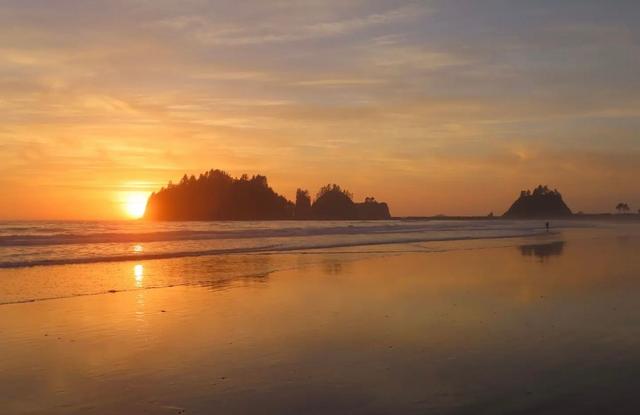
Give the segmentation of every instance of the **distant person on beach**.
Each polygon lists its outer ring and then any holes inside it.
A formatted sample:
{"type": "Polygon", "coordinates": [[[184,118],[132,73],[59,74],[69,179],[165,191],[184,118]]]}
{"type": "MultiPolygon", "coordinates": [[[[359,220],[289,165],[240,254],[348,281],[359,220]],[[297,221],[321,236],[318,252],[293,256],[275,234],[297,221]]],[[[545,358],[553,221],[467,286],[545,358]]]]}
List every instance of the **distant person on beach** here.
{"type": "Polygon", "coordinates": [[[550,227],[550,223],[548,222],[545,223],[545,224],[547,232],[549,231],[550,227]]]}

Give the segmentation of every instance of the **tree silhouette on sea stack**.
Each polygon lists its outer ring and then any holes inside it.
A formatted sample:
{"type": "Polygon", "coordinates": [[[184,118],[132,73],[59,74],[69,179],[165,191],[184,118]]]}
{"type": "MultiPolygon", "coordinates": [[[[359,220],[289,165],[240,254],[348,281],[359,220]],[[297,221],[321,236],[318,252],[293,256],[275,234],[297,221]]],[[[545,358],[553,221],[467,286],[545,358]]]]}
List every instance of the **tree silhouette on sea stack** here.
{"type": "Polygon", "coordinates": [[[616,206],[616,210],[621,214],[625,214],[629,212],[630,210],[629,204],[621,202],[616,206]]]}

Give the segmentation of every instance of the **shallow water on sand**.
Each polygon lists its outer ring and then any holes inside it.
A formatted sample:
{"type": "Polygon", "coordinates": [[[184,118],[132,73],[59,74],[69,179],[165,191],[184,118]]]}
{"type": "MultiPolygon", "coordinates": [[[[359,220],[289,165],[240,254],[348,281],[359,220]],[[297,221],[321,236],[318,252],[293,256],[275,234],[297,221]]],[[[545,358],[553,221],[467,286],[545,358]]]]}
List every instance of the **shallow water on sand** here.
{"type": "MultiPolygon", "coordinates": [[[[640,266],[638,229],[627,227],[606,232],[584,231],[514,240],[507,247],[488,243],[451,242],[438,245],[396,245],[358,252],[330,251],[235,257],[224,265],[213,259],[196,261],[192,258],[122,263],[122,276],[105,264],[63,266],[53,271],[66,276],[76,275],[74,283],[112,272],[115,280],[133,285],[111,294],[87,295],[0,306],[0,412],[9,414],[220,413],[292,414],[309,413],[477,414],[488,413],[637,413],[640,403],[634,382],[640,370],[640,266]],[[135,289],[136,279],[164,281],[155,289],[135,289]],[[234,276],[228,269],[237,269],[236,261],[256,271],[234,276]]],[[[55,285],[56,278],[46,279],[34,269],[33,281],[55,285]]]]}

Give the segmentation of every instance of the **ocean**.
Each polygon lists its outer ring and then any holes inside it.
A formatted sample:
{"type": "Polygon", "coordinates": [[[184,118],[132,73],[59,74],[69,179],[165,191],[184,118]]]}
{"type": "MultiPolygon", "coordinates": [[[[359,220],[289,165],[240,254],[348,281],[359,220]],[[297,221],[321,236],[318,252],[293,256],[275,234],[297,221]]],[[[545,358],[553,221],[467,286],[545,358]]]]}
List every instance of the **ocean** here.
{"type": "MultiPolygon", "coordinates": [[[[0,222],[0,268],[5,268],[160,259],[241,253],[273,252],[420,242],[508,238],[529,236],[547,233],[543,221],[479,220],[452,221],[444,220],[393,220],[389,221],[271,221],[249,222],[155,222],[133,221],[60,221],[22,222],[0,222]]],[[[554,231],[571,227],[583,227],[587,225],[569,221],[554,222],[554,231]]]]}

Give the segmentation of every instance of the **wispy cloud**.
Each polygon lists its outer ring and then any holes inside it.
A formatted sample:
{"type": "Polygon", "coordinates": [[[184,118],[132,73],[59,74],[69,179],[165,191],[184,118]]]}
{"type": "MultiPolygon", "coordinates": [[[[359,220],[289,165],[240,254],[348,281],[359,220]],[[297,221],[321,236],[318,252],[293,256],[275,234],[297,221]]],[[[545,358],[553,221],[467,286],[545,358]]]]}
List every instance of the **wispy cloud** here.
{"type": "Polygon", "coordinates": [[[237,46],[292,42],[341,36],[368,29],[373,27],[396,24],[406,20],[416,19],[427,11],[425,7],[412,5],[400,7],[382,12],[334,20],[327,20],[297,24],[278,24],[266,22],[255,24],[223,24],[193,16],[182,16],[168,20],[163,20],[156,23],[160,26],[178,30],[191,32],[196,39],[208,45],[218,45],[237,46]]]}
{"type": "Polygon", "coordinates": [[[357,78],[353,79],[345,78],[343,79],[316,79],[312,80],[298,81],[291,84],[293,85],[300,86],[323,87],[332,87],[355,86],[365,86],[379,84],[386,82],[384,80],[376,79],[359,79],[357,78]]]}

